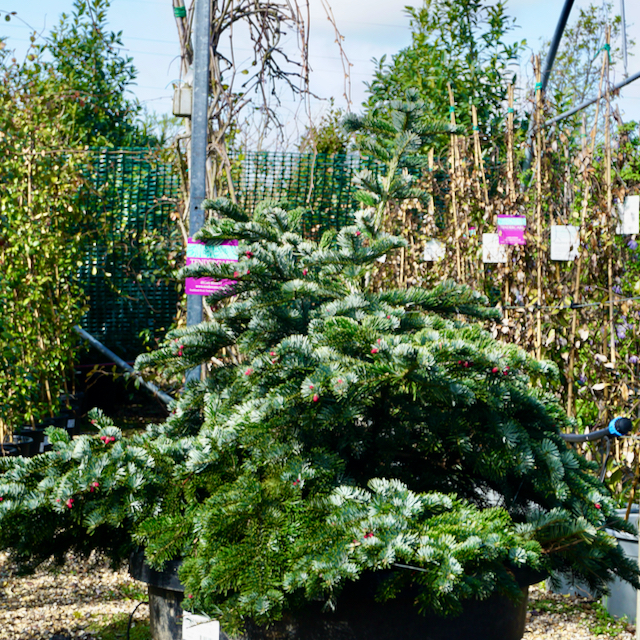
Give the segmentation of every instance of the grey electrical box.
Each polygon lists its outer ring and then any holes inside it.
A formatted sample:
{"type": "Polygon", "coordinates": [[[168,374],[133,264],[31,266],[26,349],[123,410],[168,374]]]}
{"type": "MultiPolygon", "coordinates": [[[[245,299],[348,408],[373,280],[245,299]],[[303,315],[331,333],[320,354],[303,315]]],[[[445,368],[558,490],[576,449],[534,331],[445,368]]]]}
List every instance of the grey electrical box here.
{"type": "Polygon", "coordinates": [[[173,115],[181,117],[190,117],[192,113],[192,86],[187,84],[182,84],[174,87],[173,106],[173,115]]]}

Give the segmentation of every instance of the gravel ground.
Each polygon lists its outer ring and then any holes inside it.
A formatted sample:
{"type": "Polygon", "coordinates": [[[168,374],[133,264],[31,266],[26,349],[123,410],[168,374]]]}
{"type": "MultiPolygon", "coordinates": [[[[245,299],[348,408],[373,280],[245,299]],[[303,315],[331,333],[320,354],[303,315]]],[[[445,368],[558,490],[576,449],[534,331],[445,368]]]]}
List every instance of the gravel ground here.
{"type": "MultiPolygon", "coordinates": [[[[61,569],[51,571],[45,565],[30,576],[18,576],[5,555],[0,553],[0,640],[95,640],[99,637],[97,630],[118,616],[128,616],[140,601],[143,585],[133,580],[125,569],[115,572],[94,558],[79,563],[72,556],[61,569]]],[[[612,625],[603,618],[599,607],[587,599],[548,594],[540,585],[530,589],[530,604],[524,640],[605,640],[610,637],[619,640],[635,640],[635,628],[623,623],[612,625]]],[[[141,622],[148,618],[148,608],[142,605],[133,620],[141,622]]]]}
{"type": "MultiPolygon", "coordinates": [[[[93,558],[79,562],[72,558],[60,569],[43,566],[32,575],[19,577],[7,559],[7,555],[0,553],[0,640],[66,640],[70,639],[95,640],[95,630],[107,624],[118,615],[129,615],[139,601],[128,595],[137,596],[141,586],[129,576],[126,569],[116,572],[112,571],[103,563],[93,558]]],[[[142,620],[148,613],[147,606],[140,606],[134,620],[142,620]]]]}
{"type": "Polygon", "coordinates": [[[611,637],[620,640],[635,640],[635,627],[622,621],[611,623],[609,617],[604,617],[600,605],[587,598],[563,596],[547,592],[544,588],[544,583],[530,588],[527,622],[523,640],[606,640],[611,637]]]}

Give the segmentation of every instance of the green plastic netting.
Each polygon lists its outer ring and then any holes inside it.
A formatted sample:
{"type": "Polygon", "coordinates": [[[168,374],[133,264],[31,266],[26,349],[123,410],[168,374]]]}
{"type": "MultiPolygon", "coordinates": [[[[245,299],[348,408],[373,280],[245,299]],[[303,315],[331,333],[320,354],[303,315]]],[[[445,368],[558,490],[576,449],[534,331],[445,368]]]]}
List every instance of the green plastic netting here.
{"type": "Polygon", "coordinates": [[[171,164],[145,149],[118,149],[114,150],[97,150],[88,155],[87,178],[92,192],[86,214],[104,220],[104,226],[87,254],[79,275],[89,299],[89,309],[82,322],[82,327],[119,355],[130,360],[143,350],[145,342],[164,335],[175,318],[179,295],[175,283],[165,277],[174,265],[167,265],[178,231],[170,216],[175,211],[179,193],[179,177],[171,164]]]}
{"type": "MultiPolygon", "coordinates": [[[[170,216],[176,210],[180,194],[179,174],[173,165],[147,149],[97,149],[88,154],[87,176],[93,192],[87,214],[105,218],[104,230],[87,255],[79,275],[89,299],[89,309],[82,323],[83,328],[123,358],[130,360],[165,334],[175,318],[180,294],[179,285],[165,276],[184,263],[184,256],[175,248],[180,246],[179,229],[170,216]]],[[[238,203],[250,211],[261,201],[267,199],[285,200],[294,206],[309,207],[303,218],[303,231],[308,237],[316,238],[329,228],[339,229],[350,223],[358,204],[354,197],[353,177],[360,170],[366,168],[376,171],[376,163],[353,154],[322,155],[272,152],[248,152],[232,157],[234,182],[238,203]]]]}

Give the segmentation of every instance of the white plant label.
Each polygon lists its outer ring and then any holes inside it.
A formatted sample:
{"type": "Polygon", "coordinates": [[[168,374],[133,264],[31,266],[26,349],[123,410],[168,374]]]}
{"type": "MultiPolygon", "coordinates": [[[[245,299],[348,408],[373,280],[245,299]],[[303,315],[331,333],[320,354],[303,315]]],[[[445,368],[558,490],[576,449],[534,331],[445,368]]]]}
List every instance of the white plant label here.
{"type": "Polygon", "coordinates": [[[219,622],[210,619],[200,615],[184,612],[183,616],[182,633],[183,640],[219,640],[220,635],[219,622]]]}
{"type": "Polygon", "coordinates": [[[619,222],[616,229],[616,233],[622,235],[640,234],[640,195],[630,195],[625,197],[624,203],[617,203],[619,222]]]}
{"type": "Polygon", "coordinates": [[[483,263],[500,263],[502,264],[507,262],[507,258],[506,245],[501,245],[499,237],[497,233],[483,233],[482,235],[483,263]]]}
{"type": "Polygon", "coordinates": [[[445,247],[443,243],[436,239],[430,239],[425,243],[424,254],[424,261],[436,262],[444,258],[446,253],[445,247]]]}
{"type": "Polygon", "coordinates": [[[573,261],[578,256],[580,244],[579,239],[579,228],[573,225],[551,225],[551,253],[550,257],[552,261],[573,261]]]}

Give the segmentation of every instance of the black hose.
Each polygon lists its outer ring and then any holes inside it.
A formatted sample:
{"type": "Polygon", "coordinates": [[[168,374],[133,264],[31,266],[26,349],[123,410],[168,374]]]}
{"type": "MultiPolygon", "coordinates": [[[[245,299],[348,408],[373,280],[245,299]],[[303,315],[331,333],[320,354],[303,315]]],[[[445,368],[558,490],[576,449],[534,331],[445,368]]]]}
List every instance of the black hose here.
{"type": "Polygon", "coordinates": [[[145,601],[141,601],[143,602],[139,602],[133,610],[129,617],[127,628],[127,632],[126,637],[127,640],[130,640],[130,631],[134,614],[141,605],[148,605],[149,603],[145,601]]]}
{"type": "Polygon", "coordinates": [[[572,442],[586,442],[599,440],[605,437],[619,437],[624,436],[631,432],[633,428],[633,423],[627,418],[621,417],[617,417],[612,419],[607,427],[589,433],[583,434],[569,433],[571,434],[560,434],[565,441],[572,442]]]}

